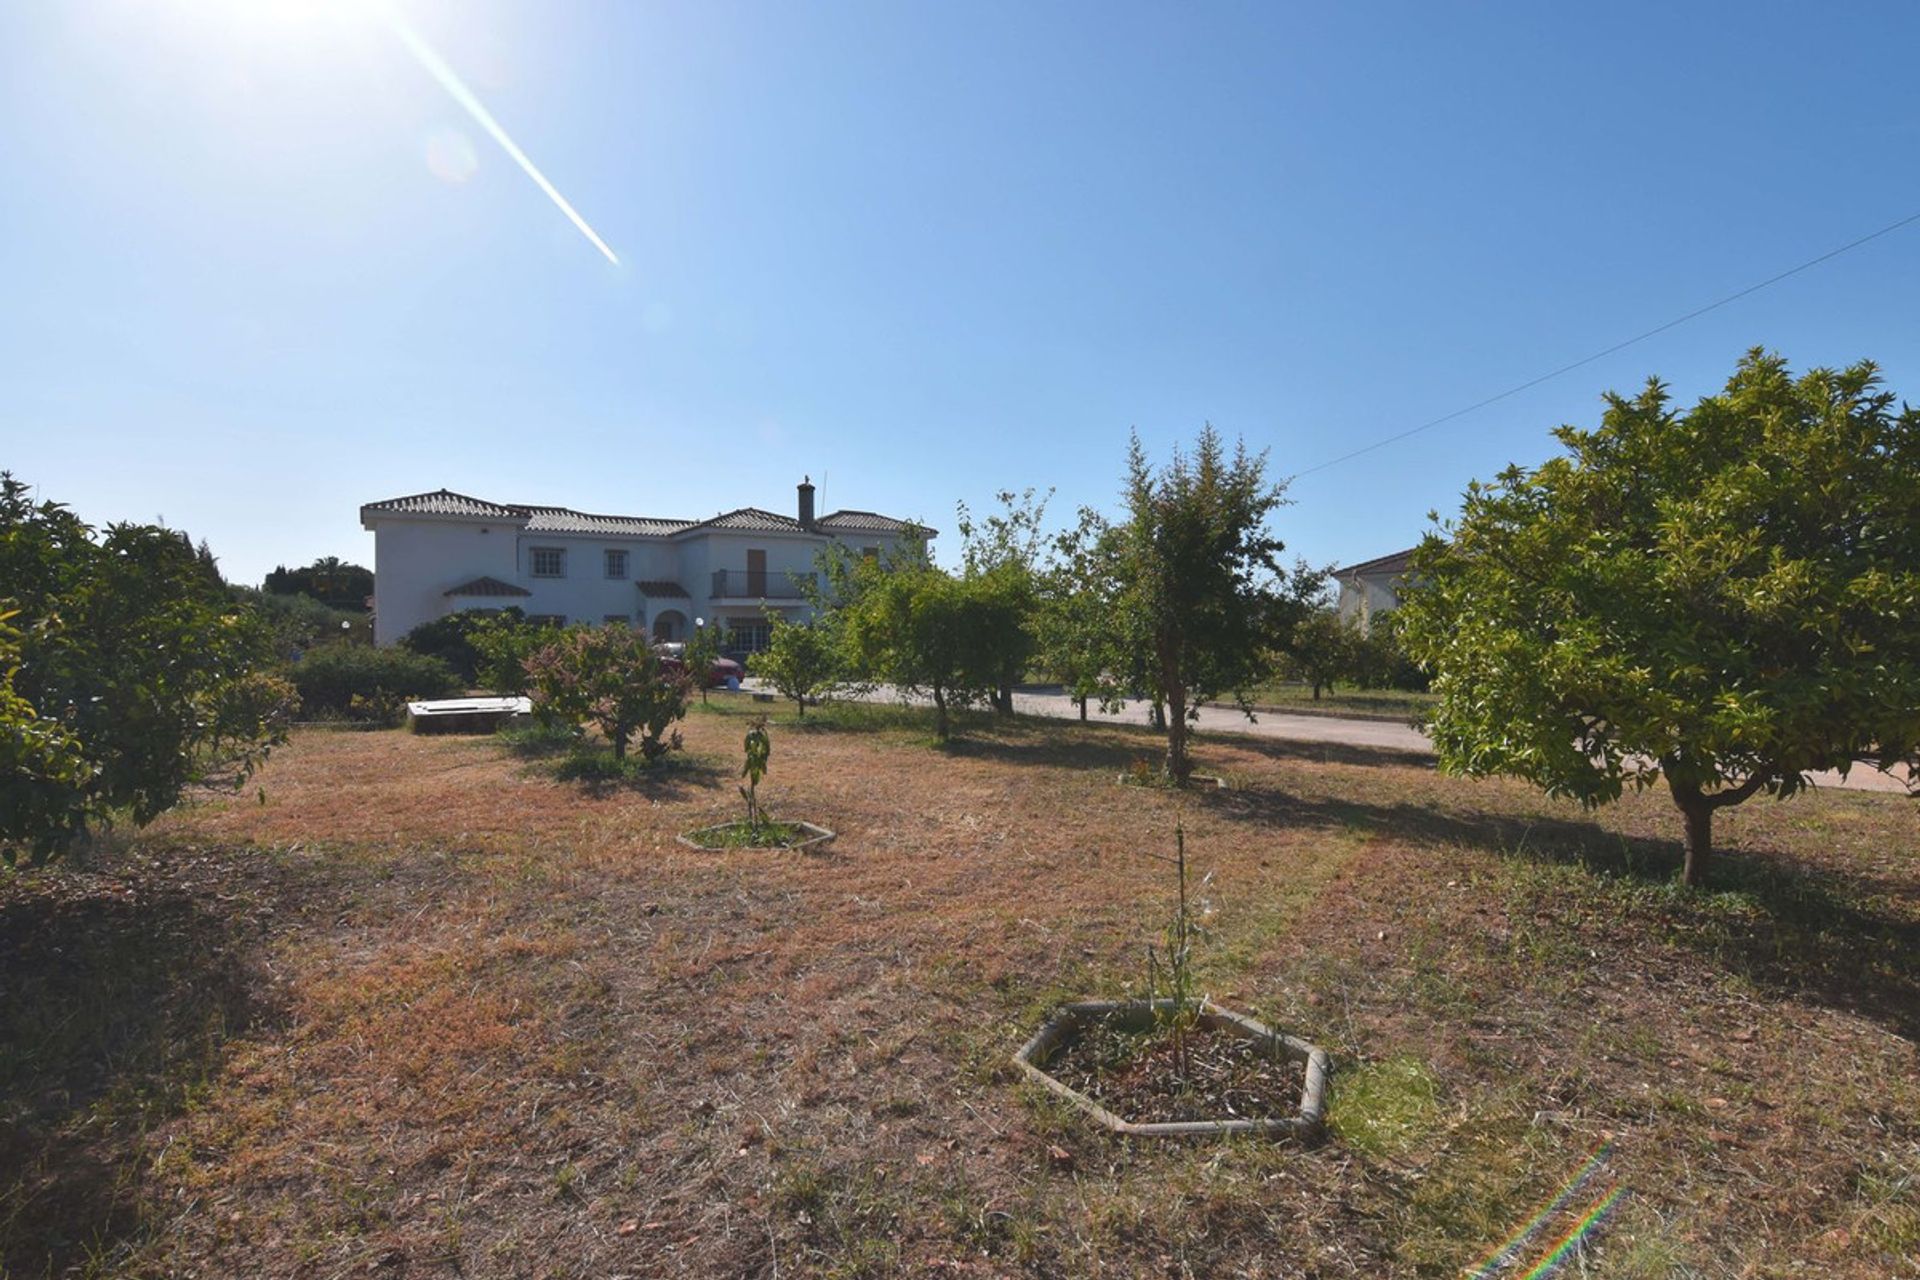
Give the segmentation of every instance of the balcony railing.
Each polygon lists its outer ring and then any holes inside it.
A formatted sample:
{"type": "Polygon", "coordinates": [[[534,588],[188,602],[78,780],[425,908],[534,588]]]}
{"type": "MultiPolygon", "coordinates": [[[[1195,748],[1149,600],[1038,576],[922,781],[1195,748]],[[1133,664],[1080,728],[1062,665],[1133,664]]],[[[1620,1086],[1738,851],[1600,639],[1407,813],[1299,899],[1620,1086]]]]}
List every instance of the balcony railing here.
{"type": "Polygon", "coordinates": [[[810,572],[761,571],[741,569],[721,569],[713,571],[711,599],[801,599],[814,587],[816,575],[810,572]]]}

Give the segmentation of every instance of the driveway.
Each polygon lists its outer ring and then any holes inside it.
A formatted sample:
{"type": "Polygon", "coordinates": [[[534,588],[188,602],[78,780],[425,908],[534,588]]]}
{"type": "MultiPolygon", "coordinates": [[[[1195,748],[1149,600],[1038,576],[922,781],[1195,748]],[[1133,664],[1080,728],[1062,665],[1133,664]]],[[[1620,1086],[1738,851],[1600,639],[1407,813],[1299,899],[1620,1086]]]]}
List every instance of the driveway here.
{"type": "MultiPolygon", "coordinates": [[[[1298,741],[1390,750],[1431,755],[1431,742],[1422,731],[1395,721],[1257,711],[1252,723],[1235,708],[1210,706],[1201,708],[1195,727],[1203,734],[1242,734],[1298,741]]],[[[1812,775],[1816,787],[1912,794],[1905,770],[1891,775],[1860,765],[1844,780],[1835,771],[1812,775]]],[[[1013,703],[1017,713],[1077,721],[1080,709],[1063,693],[1042,688],[1016,690],[1013,703]]],[[[1146,702],[1131,703],[1112,716],[1089,706],[1088,721],[1146,725],[1148,718],[1146,702]]],[[[875,702],[909,702],[930,706],[930,698],[904,696],[898,691],[882,685],[867,698],[875,702]]],[[[748,679],[745,688],[763,689],[759,681],[748,679]]]]}

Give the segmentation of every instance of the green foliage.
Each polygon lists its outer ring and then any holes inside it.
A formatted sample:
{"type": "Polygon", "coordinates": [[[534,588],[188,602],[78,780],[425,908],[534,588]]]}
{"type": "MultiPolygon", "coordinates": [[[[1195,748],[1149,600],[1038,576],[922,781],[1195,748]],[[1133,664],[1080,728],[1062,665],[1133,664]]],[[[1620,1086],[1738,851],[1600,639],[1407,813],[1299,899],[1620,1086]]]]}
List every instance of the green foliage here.
{"type": "Polygon", "coordinates": [[[1032,618],[1037,662],[1079,704],[1083,720],[1090,702],[1109,712],[1122,709],[1125,691],[1145,687],[1144,638],[1129,632],[1135,617],[1120,607],[1124,535],[1095,510],[1083,507],[1076,526],[1055,536],[1047,563],[1038,578],[1038,597],[1032,618]]]}
{"type": "Polygon", "coordinates": [[[527,660],[525,666],[537,713],[562,723],[595,725],[610,743],[615,760],[624,760],[630,739],[638,732],[642,757],[648,761],[680,745],[678,733],[665,737],[671,725],[685,716],[691,696],[691,680],[684,670],[664,662],[641,633],[626,625],[612,624],[600,627],[574,627],[560,632],[527,660]]]}
{"type": "Polygon", "coordinates": [[[717,624],[690,627],[682,650],[681,661],[692,684],[699,689],[703,706],[707,703],[713,665],[722,656],[724,637],[723,629],[717,624]]]}
{"type": "Polygon", "coordinates": [[[842,607],[841,626],[849,664],[859,676],[930,696],[936,708],[936,734],[944,742],[951,734],[950,710],[982,699],[994,686],[996,671],[980,669],[979,660],[984,648],[972,634],[980,620],[971,603],[968,585],[931,564],[891,568],[867,561],[854,572],[852,602],[842,607]]]}
{"type": "Polygon", "coordinates": [[[174,804],[187,786],[227,773],[243,780],[285,733],[285,689],[263,675],[270,653],[270,632],[256,613],[231,599],[207,553],[178,532],[150,525],[113,524],[101,536],[58,502],[30,502],[25,485],[0,472],[0,582],[21,625],[11,638],[9,715],[28,726],[14,748],[28,769],[46,767],[45,784],[11,810],[5,837],[8,858],[23,847],[39,858],[56,854],[90,823],[122,810],[142,825],[174,804]],[[82,797],[56,794],[78,781],[61,761],[75,743],[89,765],[82,797]]]}
{"type": "Polygon", "coordinates": [[[13,613],[0,613],[0,782],[0,853],[10,865],[20,847],[44,857],[83,832],[88,811],[87,785],[95,772],[78,743],[59,722],[39,716],[30,702],[13,689],[20,662],[20,633],[7,623],[13,613]]]}
{"type": "Polygon", "coordinates": [[[365,613],[367,599],[374,591],[374,574],[366,568],[330,556],[319,558],[310,565],[292,570],[280,566],[266,576],[263,586],[267,594],[306,596],[337,610],[365,613]]]}
{"type": "Polygon", "coordinates": [[[500,695],[524,695],[530,689],[527,661],[560,637],[561,628],[548,624],[528,623],[519,609],[511,608],[475,620],[467,631],[467,641],[476,654],[475,675],[480,686],[500,695]]]}
{"type": "Polygon", "coordinates": [[[767,771],[771,753],[771,744],[765,717],[759,717],[749,727],[744,738],[745,761],[741,775],[748,780],[746,786],[740,788],[747,812],[746,824],[750,834],[758,831],[767,818],[757,799],[757,787],[767,771]]]}
{"type": "Polygon", "coordinates": [[[1409,651],[1432,670],[1438,702],[1430,727],[1443,767],[1468,774],[1508,773],[1592,806],[1664,778],[1687,823],[1687,883],[1705,881],[1713,811],[1761,792],[1787,797],[1802,788],[1810,771],[1850,768],[1857,758],[1887,765],[1920,757],[1920,411],[1894,408],[1871,363],[1793,377],[1782,360],[1755,349],[1742,360],[1723,392],[1678,413],[1657,380],[1632,400],[1613,394],[1598,430],[1559,429],[1567,455],[1469,487],[1461,515],[1421,547],[1399,619],[1409,651]]]}
{"type": "Polygon", "coordinates": [[[310,718],[345,718],[385,724],[397,723],[403,713],[405,700],[455,696],[463,690],[463,682],[443,661],[398,648],[337,644],[313,648],[290,668],[290,678],[299,696],[302,714],[310,718]]]}
{"type": "Polygon", "coordinates": [[[958,505],[957,525],[962,538],[962,574],[971,622],[967,637],[977,648],[968,665],[991,677],[990,697],[996,711],[1012,714],[1012,688],[1024,679],[1038,648],[1037,608],[1040,596],[1039,569],[1045,511],[1052,492],[1036,501],[1034,489],[1017,495],[1005,490],[996,496],[1002,510],[977,521],[964,503],[958,505]]]}
{"type": "Polygon", "coordinates": [[[1200,703],[1230,693],[1245,708],[1245,691],[1261,672],[1261,656],[1294,608],[1306,570],[1289,578],[1277,561],[1284,544],[1267,530],[1268,516],[1284,502],[1283,486],[1265,480],[1266,454],[1251,455],[1239,444],[1229,457],[1220,436],[1208,425],[1189,454],[1177,449],[1165,467],[1153,469],[1136,434],[1129,451],[1127,497],[1129,519],[1119,545],[1120,610],[1128,617],[1129,640],[1145,649],[1139,671],[1146,693],[1166,707],[1167,772],[1181,786],[1191,773],[1188,720],[1200,703]]]}
{"type": "Polygon", "coordinates": [[[778,693],[796,702],[800,716],[804,717],[807,700],[831,691],[839,681],[842,670],[841,655],[829,626],[822,622],[797,623],[776,615],[772,618],[770,642],[767,651],[754,656],[753,673],[767,680],[778,693]]]}
{"type": "Polygon", "coordinates": [[[1323,689],[1332,690],[1338,681],[1363,682],[1361,671],[1367,648],[1366,638],[1331,609],[1322,607],[1313,611],[1298,623],[1282,656],[1280,666],[1282,673],[1310,684],[1314,700],[1320,698],[1323,689]]]}
{"type": "Polygon", "coordinates": [[[227,589],[235,601],[251,607],[263,620],[271,633],[271,651],[279,659],[288,662],[304,651],[317,645],[344,642],[370,645],[372,641],[371,619],[366,613],[336,609],[306,595],[271,593],[248,587],[233,586],[227,589]]]}
{"type": "Polygon", "coordinates": [[[473,608],[454,612],[421,624],[401,639],[400,644],[411,652],[439,659],[447,664],[466,685],[475,685],[480,678],[481,668],[486,659],[474,639],[488,625],[508,626],[524,625],[524,614],[516,605],[501,609],[473,608]]]}

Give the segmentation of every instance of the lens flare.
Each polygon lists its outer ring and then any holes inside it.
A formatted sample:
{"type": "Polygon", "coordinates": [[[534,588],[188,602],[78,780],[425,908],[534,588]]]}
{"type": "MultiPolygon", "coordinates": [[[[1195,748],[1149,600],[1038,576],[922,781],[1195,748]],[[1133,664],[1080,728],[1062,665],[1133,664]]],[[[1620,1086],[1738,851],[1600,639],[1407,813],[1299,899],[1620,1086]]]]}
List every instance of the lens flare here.
{"type": "Polygon", "coordinates": [[[1520,1280],[1542,1280],[1560,1267],[1599,1227],[1625,1194],[1624,1188],[1617,1187],[1594,1203],[1573,1227],[1532,1270],[1526,1273],[1520,1280]]]}
{"type": "Polygon", "coordinates": [[[452,69],[423,38],[416,33],[393,7],[383,3],[372,7],[414,58],[527,175],[610,263],[618,266],[619,260],[614,252],[514,142],[499,123],[452,69]]]}
{"type": "Polygon", "coordinates": [[[1612,1141],[1603,1141],[1595,1147],[1588,1158],[1548,1201],[1518,1230],[1474,1267],[1463,1273],[1472,1280],[1487,1280],[1509,1263],[1554,1215],[1590,1181],[1611,1155],[1612,1141]]]}

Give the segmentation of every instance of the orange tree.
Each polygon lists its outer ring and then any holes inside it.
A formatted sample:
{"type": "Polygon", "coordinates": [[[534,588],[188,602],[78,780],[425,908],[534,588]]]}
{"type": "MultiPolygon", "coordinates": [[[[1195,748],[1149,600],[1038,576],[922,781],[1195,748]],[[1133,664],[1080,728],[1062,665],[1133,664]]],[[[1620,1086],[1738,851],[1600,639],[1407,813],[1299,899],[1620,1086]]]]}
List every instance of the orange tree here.
{"type": "Polygon", "coordinates": [[[1428,726],[1443,767],[1468,774],[1513,774],[1591,806],[1663,780],[1685,821],[1685,883],[1706,882],[1714,812],[1762,793],[1785,798],[1806,787],[1810,772],[1915,761],[1920,745],[1920,411],[1895,405],[1870,362],[1793,377],[1782,359],[1754,349],[1721,391],[1681,413],[1656,379],[1632,400],[1612,394],[1598,430],[1559,429],[1567,453],[1529,471],[1510,467],[1491,484],[1470,486],[1461,515],[1422,545],[1398,620],[1408,650],[1433,673],[1438,702],[1428,726]]]}
{"type": "Polygon", "coordinates": [[[0,613],[10,614],[7,754],[29,761],[28,773],[7,773],[0,808],[0,856],[11,862],[22,849],[37,859],[56,855],[90,826],[121,812],[143,825],[173,805],[188,786],[221,778],[243,781],[273,745],[283,740],[293,690],[270,671],[271,631],[255,610],[233,599],[211,563],[181,532],[150,525],[115,524],[98,533],[60,503],[31,501],[25,485],[0,472],[0,613]],[[45,758],[46,769],[29,762],[60,743],[58,755],[76,749],[84,763],[79,773],[45,758]]]}

